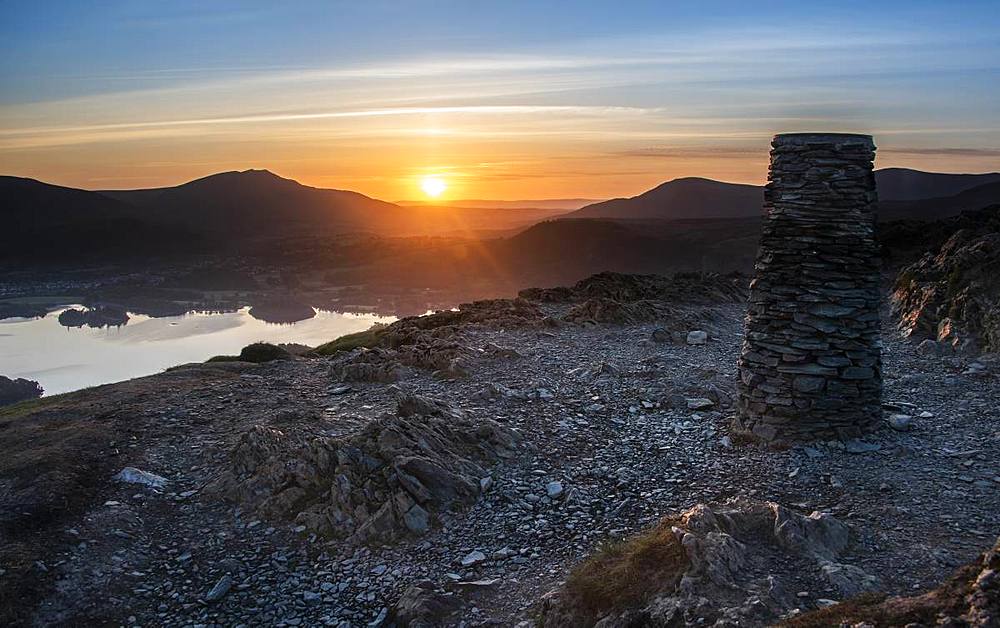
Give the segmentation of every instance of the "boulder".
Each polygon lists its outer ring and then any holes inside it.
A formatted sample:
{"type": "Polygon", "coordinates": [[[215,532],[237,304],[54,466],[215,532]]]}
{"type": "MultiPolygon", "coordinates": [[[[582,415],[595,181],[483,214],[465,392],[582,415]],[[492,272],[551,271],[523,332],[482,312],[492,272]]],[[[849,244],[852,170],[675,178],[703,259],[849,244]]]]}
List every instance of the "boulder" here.
{"type": "MultiPolygon", "coordinates": [[[[1000,226],[1000,205],[975,212],[964,212],[957,224],[962,225],[941,246],[900,271],[892,292],[893,312],[904,335],[936,341],[940,350],[969,354],[1000,350],[1000,226]]],[[[924,355],[934,355],[932,345],[921,343],[917,349],[924,355]]]]}
{"type": "Polygon", "coordinates": [[[580,324],[588,323],[597,324],[630,324],[650,321],[656,319],[658,315],[656,307],[652,302],[646,300],[630,302],[623,302],[604,297],[590,299],[571,308],[563,317],[563,321],[580,324]]]}
{"type": "Polygon", "coordinates": [[[516,433],[487,418],[475,418],[444,402],[396,389],[397,412],[374,419],[357,434],[341,437],[310,438],[290,436],[272,428],[256,426],[242,435],[230,454],[229,463],[211,484],[208,490],[247,507],[265,517],[292,520],[317,533],[359,543],[371,541],[387,542],[407,534],[427,533],[440,513],[461,509],[475,502],[481,493],[481,478],[489,476],[487,467],[515,454],[519,438],[516,433]]]}
{"type": "Polygon", "coordinates": [[[585,561],[572,572],[564,585],[546,595],[536,607],[545,628],[587,626],[622,628],[630,626],[668,627],[690,625],[692,618],[698,618],[698,625],[734,626],[771,624],[799,604],[791,586],[804,570],[839,591],[845,597],[874,589],[877,581],[857,567],[839,561],[849,542],[849,531],[846,525],[827,513],[800,514],[775,503],[733,500],[719,505],[699,504],[677,516],[665,518],[657,527],[619,545],[615,553],[603,554],[585,561]],[[596,568],[600,573],[585,573],[596,568]]]}
{"type": "Polygon", "coordinates": [[[688,332],[686,339],[687,344],[692,345],[703,345],[707,343],[708,337],[707,331],[696,330],[688,332]]]}
{"type": "MultiPolygon", "coordinates": [[[[996,543],[976,560],[960,568],[952,577],[936,588],[913,597],[866,596],[805,613],[781,625],[794,626],[919,626],[929,625],[977,628],[1000,626],[1000,538],[996,543]]],[[[839,569],[828,568],[829,578],[842,590],[865,591],[871,586],[863,573],[856,573],[854,568],[839,564],[839,569]]]]}

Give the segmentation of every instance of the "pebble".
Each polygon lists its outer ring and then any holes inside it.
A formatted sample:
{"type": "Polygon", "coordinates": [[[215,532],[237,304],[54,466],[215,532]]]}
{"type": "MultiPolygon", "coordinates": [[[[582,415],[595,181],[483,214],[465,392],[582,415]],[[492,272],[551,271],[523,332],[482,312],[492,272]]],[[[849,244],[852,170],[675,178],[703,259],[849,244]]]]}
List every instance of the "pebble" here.
{"type": "Polygon", "coordinates": [[[471,552],[462,558],[460,562],[462,566],[467,567],[478,564],[486,560],[486,556],[480,551],[476,550],[471,552]]]}
{"type": "Polygon", "coordinates": [[[903,414],[893,414],[888,418],[888,423],[891,428],[897,431],[908,431],[912,425],[912,416],[903,414]]]}
{"type": "Polygon", "coordinates": [[[227,595],[233,584],[233,579],[229,574],[225,574],[220,579],[205,596],[205,601],[210,603],[220,600],[227,595]]]}
{"type": "Polygon", "coordinates": [[[686,339],[687,344],[692,345],[703,345],[707,343],[708,336],[707,332],[698,330],[688,332],[686,339]]]}

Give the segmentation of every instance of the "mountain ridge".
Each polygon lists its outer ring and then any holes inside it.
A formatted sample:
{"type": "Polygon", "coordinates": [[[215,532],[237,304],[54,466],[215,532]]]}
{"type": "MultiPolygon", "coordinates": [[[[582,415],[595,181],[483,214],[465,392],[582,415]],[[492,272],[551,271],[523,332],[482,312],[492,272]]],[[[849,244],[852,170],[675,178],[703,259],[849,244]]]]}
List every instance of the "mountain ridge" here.
{"type": "MultiPolygon", "coordinates": [[[[311,187],[261,168],[217,173],[175,186],[129,190],[81,190],[21,177],[0,177],[3,229],[0,257],[11,260],[53,258],[106,257],[157,252],[177,256],[207,250],[235,252],[257,250],[260,244],[273,248],[289,238],[315,238],[365,232],[381,236],[447,235],[477,240],[511,234],[545,220],[582,219],[666,222],[705,219],[704,229],[714,220],[759,218],[762,205],[762,187],[690,176],[665,182],[635,197],[608,200],[569,212],[535,209],[492,209],[431,205],[400,206],[352,191],[311,187]]],[[[899,169],[876,170],[876,178],[885,181],[879,219],[933,220],[1000,202],[1000,174],[948,174],[899,169]],[[914,194],[954,191],[958,194],[908,200],[914,194]]],[[[572,228],[569,234],[591,234],[583,228],[572,228]]]]}
{"type": "MultiPolygon", "coordinates": [[[[763,186],[725,182],[701,177],[684,177],[664,182],[634,197],[613,199],[581,208],[563,217],[572,218],[663,219],[750,217],[760,215],[763,203],[763,186]]],[[[950,197],[968,193],[972,189],[1000,183],[1000,173],[963,174],[937,173],[901,168],[886,168],[875,171],[880,207],[885,206],[891,209],[893,219],[909,217],[907,203],[918,203],[917,211],[922,219],[931,219],[955,214],[972,206],[961,205],[954,209],[934,210],[948,207],[950,197]]],[[[982,200],[986,204],[1000,201],[1000,190],[995,196],[991,188],[982,200]]]]}

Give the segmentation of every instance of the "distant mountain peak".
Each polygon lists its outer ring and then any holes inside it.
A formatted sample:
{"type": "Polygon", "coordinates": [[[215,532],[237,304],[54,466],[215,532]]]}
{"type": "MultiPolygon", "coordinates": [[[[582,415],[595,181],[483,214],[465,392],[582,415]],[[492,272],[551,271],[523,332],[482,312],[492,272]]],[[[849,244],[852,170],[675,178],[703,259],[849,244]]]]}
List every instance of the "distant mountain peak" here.
{"type": "Polygon", "coordinates": [[[267,169],[248,169],[240,171],[235,170],[221,172],[208,175],[188,182],[183,185],[193,184],[203,182],[229,180],[238,180],[264,182],[269,181],[292,182],[298,184],[298,182],[292,179],[282,177],[267,169]]]}

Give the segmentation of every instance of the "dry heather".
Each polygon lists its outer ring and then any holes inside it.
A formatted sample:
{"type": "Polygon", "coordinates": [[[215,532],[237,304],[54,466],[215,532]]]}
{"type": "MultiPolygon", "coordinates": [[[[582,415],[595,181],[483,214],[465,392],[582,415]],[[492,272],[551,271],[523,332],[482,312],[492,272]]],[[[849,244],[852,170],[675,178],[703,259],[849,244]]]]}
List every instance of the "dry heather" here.
{"type": "Polygon", "coordinates": [[[565,583],[565,596],[578,611],[581,619],[590,622],[608,614],[641,606],[657,593],[670,590],[676,586],[688,565],[687,554],[671,529],[677,520],[665,517],[658,525],[638,535],[623,540],[602,544],[595,553],[572,570],[565,583]]]}

